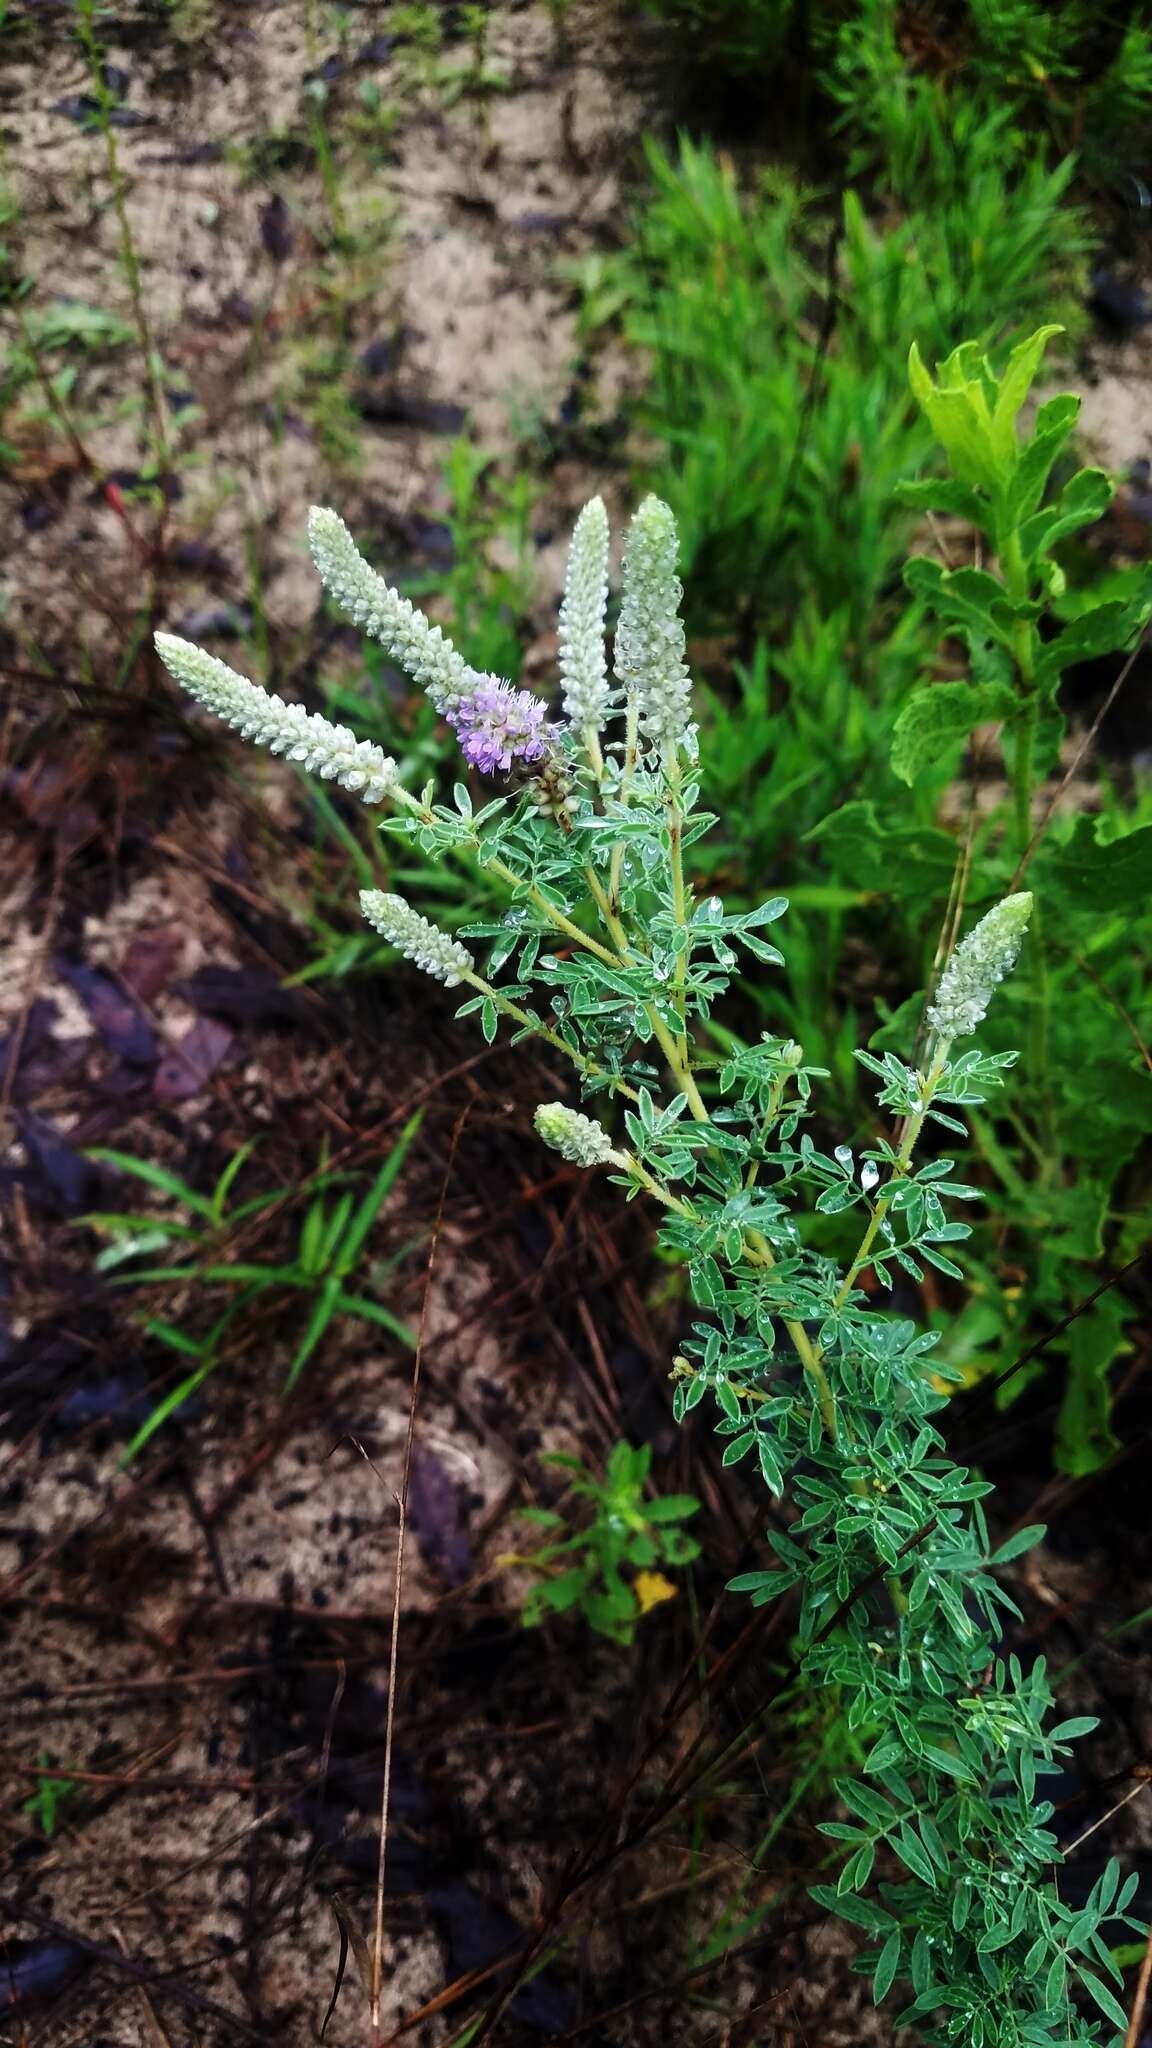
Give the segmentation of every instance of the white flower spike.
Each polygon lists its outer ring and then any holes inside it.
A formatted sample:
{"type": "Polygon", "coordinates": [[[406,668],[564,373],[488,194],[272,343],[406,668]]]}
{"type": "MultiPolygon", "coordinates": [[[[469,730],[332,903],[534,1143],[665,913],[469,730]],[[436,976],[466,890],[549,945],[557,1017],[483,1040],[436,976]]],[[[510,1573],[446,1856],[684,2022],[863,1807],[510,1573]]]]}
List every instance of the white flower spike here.
{"type": "Polygon", "coordinates": [[[1003,900],[980,921],[954,951],[942,975],[934,999],[927,1012],[930,1027],[944,1043],[972,1034],[983,1021],[996,986],[1005,978],[1015,964],[1031,912],[1032,895],[1022,891],[1003,900]]]}
{"type": "Polygon", "coordinates": [[[360,894],[360,906],[365,919],[409,961],[448,987],[457,986],[474,965],[473,957],[464,946],[416,911],[399,895],[365,889],[360,894]]]}
{"type": "Polygon", "coordinates": [[[683,590],[677,574],[678,539],[674,516],[668,506],[654,496],[646,498],[632,519],[625,549],[621,611],[615,639],[615,675],[638,700],[640,731],[665,758],[685,740],[691,728],[691,686],[685,658],[685,633],[678,609],[683,590]]]}
{"type": "Polygon", "coordinates": [[[448,715],[455,705],[491,680],[466,662],[443,632],[387,583],[361,555],[346,525],[333,510],[315,507],[309,513],[309,541],[315,566],[329,594],[359,627],[376,639],[402,670],[425,691],[438,713],[448,715]]]}
{"type": "Polygon", "coordinates": [[[155,634],[157,652],[175,679],[208,710],[250,740],[357,794],[365,804],[378,804],[397,783],[396,762],[374,743],[359,739],[348,729],[270,693],[193,644],[167,633],[155,634]]]}
{"type": "Polygon", "coordinates": [[[608,519],[602,500],[596,496],[585,505],[576,522],[569,552],[565,590],[559,616],[559,661],[565,713],[577,731],[599,735],[613,699],[619,694],[608,683],[605,652],[609,533],[608,519]]]}

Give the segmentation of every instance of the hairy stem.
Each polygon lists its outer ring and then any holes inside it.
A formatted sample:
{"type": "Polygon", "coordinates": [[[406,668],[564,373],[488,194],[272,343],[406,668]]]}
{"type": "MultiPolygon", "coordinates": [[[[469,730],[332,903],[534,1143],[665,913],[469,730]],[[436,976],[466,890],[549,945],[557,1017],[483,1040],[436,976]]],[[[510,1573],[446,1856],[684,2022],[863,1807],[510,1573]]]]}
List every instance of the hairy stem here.
{"type": "MultiPolygon", "coordinates": [[[[674,922],[678,931],[688,932],[687,900],[683,864],[683,816],[681,802],[681,771],[678,759],[673,755],[668,764],[669,795],[668,800],[670,863],[674,922]]],[[[686,983],[690,949],[686,941],[683,951],[676,953],[673,975],[673,998],[680,1021],[678,1039],[681,1059],[686,1069],[689,1064],[686,1007],[686,983]]]]}
{"type": "Polygon", "coordinates": [[[633,1101],[639,1101],[639,1095],[632,1087],[571,1046],[556,1032],[530,1012],[523,1009],[498,988],[469,968],[461,973],[461,980],[492,1001],[499,1011],[566,1056],[583,1076],[607,1081],[614,1093],[623,1094],[633,1101]]]}
{"type": "Polygon", "coordinates": [[[919,1108],[908,1120],[898,1153],[883,1194],[878,1199],[860,1245],[834,1301],[832,1313],[836,1314],[845,1304],[858,1276],[868,1263],[874,1241],[889,1211],[897,1186],[905,1178],[934,1093],[943,1073],[947,1058],[948,1043],[942,1040],[937,1045],[928,1073],[923,1077],[919,1108]]]}

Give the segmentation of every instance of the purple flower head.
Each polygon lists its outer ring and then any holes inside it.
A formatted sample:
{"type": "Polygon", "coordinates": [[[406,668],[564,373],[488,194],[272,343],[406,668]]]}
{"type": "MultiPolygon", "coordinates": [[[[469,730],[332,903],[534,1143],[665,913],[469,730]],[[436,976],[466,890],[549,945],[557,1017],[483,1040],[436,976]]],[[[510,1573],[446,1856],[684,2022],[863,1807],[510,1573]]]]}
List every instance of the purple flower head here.
{"type": "Polygon", "coordinates": [[[485,678],[475,689],[461,696],[446,713],[460,740],[465,759],[486,774],[511,768],[514,758],[529,763],[542,761],[551,753],[554,727],[548,722],[549,705],[529,692],[495,678],[485,678]]]}

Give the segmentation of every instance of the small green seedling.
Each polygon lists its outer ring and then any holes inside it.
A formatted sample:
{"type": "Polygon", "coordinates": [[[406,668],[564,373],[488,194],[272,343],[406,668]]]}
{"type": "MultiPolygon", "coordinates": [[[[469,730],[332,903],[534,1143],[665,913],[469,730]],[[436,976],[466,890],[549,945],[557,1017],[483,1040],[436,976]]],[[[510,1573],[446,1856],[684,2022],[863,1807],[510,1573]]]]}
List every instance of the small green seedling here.
{"type": "MultiPolygon", "coordinates": [[[[273,1190],[229,1207],[229,1193],[253,1145],[240,1147],[207,1197],[156,1163],[97,1147],[88,1156],[131,1175],[166,1194],[195,1220],[128,1212],[91,1212],[79,1221],[110,1235],[112,1241],[96,1260],[97,1270],[106,1271],[173,1244],[188,1254],[170,1264],[139,1267],[117,1275],[118,1283],[138,1286],[180,1282],[238,1290],[206,1334],[196,1337],[159,1317],[144,1318],[146,1332],[195,1364],[191,1371],[150,1414],[123,1453],[126,1464],[220,1364],[225,1335],[261,1295],[297,1289],[312,1298],[312,1307],[288,1369],[284,1391],[291,1390],[337,1316],[350,1315],[382,1328],[410,1349],[415,1347],[414,1333],[387,1306],[357,1290],[355,1276],[367,1239],[396,1180],[421,1120],[419,1114],[410,1119],[359,1201],[347,1175],[321,1171],[312,1184],[293,1259],[284,1263],[247,1261],[225,1256],[233,1234],[241,1223],[261,1217],[295,1198],[296,1190],[273,1190]]],[[[374,1281],[394,1272],[404,1255],[404,1248],[372,1266],[374,1281]]]]}
{"type": "MultiPolygon", "coordinates": [[[[45,1839],[50,1839],[55,1835],[58,1812],[65,1800],[75,1796],[79,1788],[73,1777],[63,1774],[59,1776],[47,1775],[41,1776],[32,1795],[23,1803],[22,1811],[32,1816],[39,1831],[45,1839]]],[[[53,1761],[44,1751],[38,1755],[38,1764],[45,1772],[53,1761]]]]}
{"type": "Polygon", "coordinates": [[[631,1643],[639,1619],[654,1606],[675,1596],[676,1589],[660,1568],[685,1566],[699,1555],[700,1546],[681,1525],[697,1513],[700,1503],[692,1495],[676,1494],[644,1499],[652,1456],[651,1445],[634,1448],[621,1440],[610,1453],[601,1483],[575,1455],[550,1453],[542,1461],[571,1474],[565,1510],[532,1508],[521,1510],[522,1518],[542,1530],[563,1532],[518,1562],[529,1563],[541,1578],[525,1600],[522,1616],[525,1627],[536,1627],[550,1615],[577,1609],[595,1631],[623,1644],[631,1643]]]}

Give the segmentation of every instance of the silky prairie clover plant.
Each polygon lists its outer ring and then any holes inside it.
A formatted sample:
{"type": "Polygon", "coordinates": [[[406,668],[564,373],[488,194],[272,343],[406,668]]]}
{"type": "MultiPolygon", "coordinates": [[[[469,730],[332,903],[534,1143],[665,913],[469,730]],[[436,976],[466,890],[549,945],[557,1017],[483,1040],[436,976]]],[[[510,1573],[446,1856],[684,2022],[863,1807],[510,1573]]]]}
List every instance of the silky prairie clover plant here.
{"type": "Polygon", "coordinates": [[[202,704],[247,736],[386,810],[382,829],[414,842],[424,857],[474,861],[508,887],[506,915],[450,937],[398,896],[365,890],[361,909],[371,925],[423,971],[466,992],[460,1014],[476,1012],[488,1041],[505,1018],[515,1039],[540,1038],[573,1062],[585,1097],[606,1099],[604,1122],[556,1101],[537,1110],[536,1130],[561,1156],[659,1204],[664,1243],[684,1259],[700,1314],[673,1365],[675,1417],[708,1402],[729,1464],[748,1459],[792,1517],[767,1533],[775,1562],[732,1583],[759,1605],[795,1588],[802,1673],[812,1686],[832,1686],[867,1756],[859,1779],[838,1785],[848,1818],[824,1825],[844,1860],[834,1883],[814,1887],[815,1898],[862,1929],[877,2002],[899,1981],[912,1991],[897,2019],[925,2041],[975,2048],[1060,2048],[1112,2039],[1126,2019],[1110,1984],[1123,1985],[1101,1928],[1126,1916],[1136,1882],[1111,1862],[1078,1909],[1063,1902],[1053,1876],[1061,1854],[1038,1784],[1091,1721],[1047,1722],[1052,1700],[1042,1666],[996,1655],[1001,1617],[1018,1611],[992,1571],[1040,1538],[1032,1527],[993,1550],[981,1502],[989,1486],[952,1462],[936,1423],[949,1376],[931,1356],[935,1337],[878,1303],[896,1278],[933,1267],[959,1280],[955,1253],[968,1228],[948,1211],[977,1192],[956,1182],[948,1158],[916,1156],[928,1126],[964,1133],[955,1114],[1001,1084],[1013,1054],[984,1055],[970,1042],[1024,938],[1031,898],[1017,894],[989,909],[951,956],[928,1012],[929,1042],[920,1068],[862,1051],[896,1131],[863,1151],[821,1151],[806,1128],[815,1078],[799,1044],[766,1036],[719,1057],[703,1049],[701,1031],[744,950],[768,967],[782,958],[764,935],[786,909],[781,898],[733,916],[716,896],[694,901],[683,854],[715,821],[702,810],[672,513],[650,496],[629,526],[611,671],[605,653],[609,536],[604,506],[594,498],[575,526],[560,622],[561,718],[537,696],[469,667],[444,634],[370,568],[333,511],[311,514],[313,559],[332,598],[420,684],[459,737],[466,760],[503,785],[479,810],[461,783],[450,806],[404,788],[380,748],[265,691],[185,641],[157,636],[168,669],[202,704]],[[860,1246],[845,1269],[808,1247],[793,1217],[802,1204],[861,1216],[860,1246]]]}

